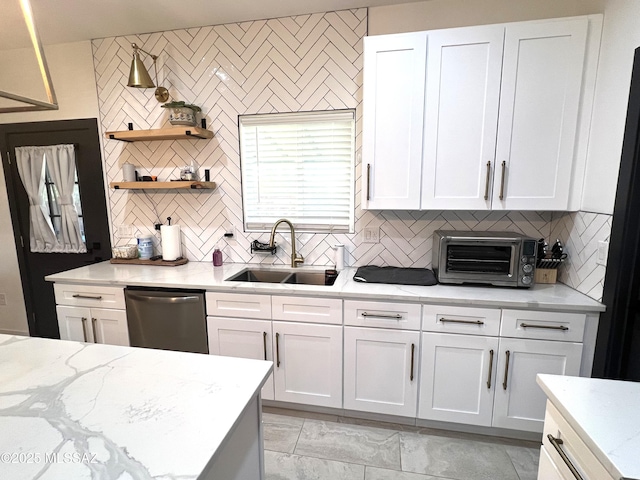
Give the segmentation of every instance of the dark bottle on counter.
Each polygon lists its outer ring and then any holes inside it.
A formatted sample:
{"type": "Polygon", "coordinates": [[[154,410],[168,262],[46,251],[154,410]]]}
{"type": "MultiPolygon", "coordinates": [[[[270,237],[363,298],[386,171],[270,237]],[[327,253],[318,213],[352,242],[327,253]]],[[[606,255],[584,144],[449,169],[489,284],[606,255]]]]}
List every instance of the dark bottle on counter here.
{"type": "Polygon", "coordinates": [[[223,263],[223,258],[221,250],[216,246],[214,249],[213,254],[213,265],[216,266],[221,266],[223,263]]]}

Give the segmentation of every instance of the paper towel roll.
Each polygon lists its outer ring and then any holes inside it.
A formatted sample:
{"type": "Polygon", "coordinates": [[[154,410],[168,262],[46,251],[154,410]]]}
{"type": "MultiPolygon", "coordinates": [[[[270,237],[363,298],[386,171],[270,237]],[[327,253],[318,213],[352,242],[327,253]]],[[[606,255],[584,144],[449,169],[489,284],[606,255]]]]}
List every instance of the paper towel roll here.
{"type": "Polygon", "coordinates": [[[334,246],[335,254],[334,262],[335,266],[335,269],[339,271],[344,269],[344,265],[345,247],[343,244],[338,244],[334,246]]]}
{"type": "Polygon", "coordinates": [[[129,163],[122,164],[123,181],[127,182],[131,182],[136,180],[135,175],[135,166],[129,163]]]}
{"type": "Polygon", "coordinates": [[[181,256],[181,248],[180,225],[162,225],[161,228],[162,250],[162,258],[166,261],[173,261],[177,259],[181,256]]]}

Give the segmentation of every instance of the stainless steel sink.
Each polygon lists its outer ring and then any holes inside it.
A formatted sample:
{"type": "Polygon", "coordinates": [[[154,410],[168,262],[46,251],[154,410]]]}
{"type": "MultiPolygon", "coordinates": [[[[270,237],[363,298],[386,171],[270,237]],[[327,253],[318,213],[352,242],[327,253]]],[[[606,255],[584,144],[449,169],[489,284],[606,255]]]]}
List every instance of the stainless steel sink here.
{"type": "Polygon", "coordinates": [[[225,280],[229,281],[254,282],[267,283],[280,283],[292,274],[290,271],[267,270],[259,269],[244,269],[237,274],[225,280]]]}
{"type": "Polygon", "coordinates": [[[331,279],[329,284],[325,284],[325,276],[324,272],[316,272],[271,270],[246,268],[233,276],[226,279],[226,281],[252,282],[265,283],[272,283],[293,284],[330,286],[334,284],[335,278],[331,279]]]}
{"type": "MultiPolygon", "coordinates": [[[[324,272],[294,272],[281,283],[295,284],[318,285],[325,285],[325,276],[324,272]]],[[[336,279],[332,277],[330,285],[333,285],[336,279]]]]}

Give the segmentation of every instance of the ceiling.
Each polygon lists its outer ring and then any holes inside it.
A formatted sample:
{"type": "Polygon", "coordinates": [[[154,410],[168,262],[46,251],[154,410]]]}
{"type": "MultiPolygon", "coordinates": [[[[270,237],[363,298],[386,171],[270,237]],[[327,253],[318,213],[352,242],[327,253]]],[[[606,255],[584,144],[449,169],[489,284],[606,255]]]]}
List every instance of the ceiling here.
{"type": "MultiPolygon", "coordinates": [[[[229,23],[311,13],[414,2],[424,0],[177,0],[31,0],[37,28],[44,45],[71,42],[107,37],[229,23]]],[[[0,18],[0,50],[30,46],[18,0],[0,0],[1,13],[0,18]]]]}

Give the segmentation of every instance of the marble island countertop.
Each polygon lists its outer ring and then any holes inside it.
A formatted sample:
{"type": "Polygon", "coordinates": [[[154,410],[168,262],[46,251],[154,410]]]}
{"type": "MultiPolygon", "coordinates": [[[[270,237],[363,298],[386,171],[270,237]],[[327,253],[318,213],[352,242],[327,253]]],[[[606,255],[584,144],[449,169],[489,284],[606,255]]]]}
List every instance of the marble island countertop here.
{"type": "Polygon", "coordinates": [[[269,362],[196,354],[0,335],[0,479],[153,479],[196,479],[206,475],[248,405],[258,394],[272,367],[269,362]]]}
{"type": "MultiPolygon", "coordinates": [[[[333,286],[301,285],[226,281],[226,279],[248,267],[265,269],[292,270],[286,266],[275,266],[269,267],[253,264],[225,264],[220,267],[214,267],[211,262],[191,262],[185,265],[174,267],[112,264],[108,262],[103,262],[47,276],[47,281],[88,285],[143,286],[166,288],[188,288],[238,293],[291,294],[361,299],[406,301],[456,305],[545,309],[563,311],[599,312],[606,310],[604,305],[562,284],[548,285],[537,285],[530,289],[525,289],[451,285],[417,286],[359,283],[353,280],[356,267],[348,267],[341,271],[333,286]]],[[[306,267],[296,269],[306,271],[324,271],[325,267],[306,267]]]]}
{"type": "Polygon", "coordinates": [[[640,419],[640,383],[600,379],[551,375],[538,375],[537,381],[549,399],[577,433],[613,478],[629,480],[640,480],[640,419]]]}

